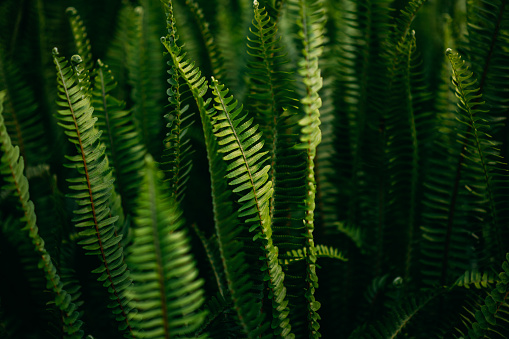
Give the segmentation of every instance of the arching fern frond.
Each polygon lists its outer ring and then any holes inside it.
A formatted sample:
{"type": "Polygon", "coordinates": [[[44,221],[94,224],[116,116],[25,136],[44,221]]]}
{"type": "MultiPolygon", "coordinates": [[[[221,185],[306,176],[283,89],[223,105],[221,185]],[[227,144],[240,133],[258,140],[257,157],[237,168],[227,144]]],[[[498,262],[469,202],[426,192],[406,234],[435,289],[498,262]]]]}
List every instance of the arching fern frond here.
{"type": "MultiPolygon", "coordinates": [[[[56,68],[59,93],[58,110],[59,125],[64,129],[70,143],[75,144],[77,155],[67,157],[70,162],[68,166],[76,169],[79,176],[67,180],[70,184],[69,188],[75,193],[67,195],[76,202],[77,207],[74,211],[75,216],[73,221],[79,230],[80,239],[79,243],[88,254],[97,256],[102,264],[92,272],[100,274],[99,281],[103,281],[103,286],[107,289],[111,299],[109,306],[119,322],[119,329],[126,335],[132,335],[132,329],[129,314],[132,310],[129,297],[126,292],[131,283],[128,270],[124,260],[123,250],[120,244],[121,237],[116,235],[115,223],[119,217],[110,215],[110,199],[112,195],[114,181],[105,152],[105,146],[99,141],[101,134],[95,126],[96,118],[92,117],[93,108],[90,101],[87,75],[86,71],[75,70],[64,58],[59,56],[56,47],[53,51],[53,57],[56,68]]],[[[80,56],[73,56],[74,67],[81,60],[80,56]]]]}
{"type": "Polygon", "coordinates": [[[153,338],[181,336],[186,336],[196,331],[203,324],[205,313],[199,309],[204,300],[203,280],[198,278],[198,272],[190,248],[189,239],[183,228],[183,221],[176,200],[170,197],[168,186],[162,182],[163,175],[157,168],[151,156],[145,156],[145,171],[135,214],[134,240],[129,252],[128,261],[132,268],[132,275],[134,282],[132,291],[138,312],[133,318],[133,322],[136,329],[133,334],[145,338],[153,338]]]}
{"type": "Polygon", "coordinates": [[[38,258],[38,268],[42,270],[46,279],[46,287],[54,294],[53,298],[56,307],[61,311],[63,324],[63,328],[66,338],[82,338],[83,334],[81,317],[80,313],[73,301],[72,295],[67,292],[54,264],[50,255],[46,249],[44,241],[39,234],[36,222],[36,216],[33,203],[30,199],[28,180],[23,173],[24,165],[18,146],[14,147],[8,134],[5,125],[3,115],[3,101],[5,97],[5,91],[0,91],[0,148],[2,155],[0,162],[0,173],[7,184],[3,188],[11,189],[18,201],[18,208],[22,213],[21,221],[25,224],[21,231],[32,240],[34,256],[38,258]]]}
{"type": "Polygon", "coordinates": [[[231,96],[227,97],[228,91],[212,77],[212,91],[215,103],[214,109],[209,116],[214,129],[214,133],[220,146],[219,152],[224,154],[223,158],[228,164],[228,173],[226,177],[233,187],[232,192],[237,193],[239,197],[239,217],[243,219],[250,233],[254,233],[253,240],[261,243],[262,254],[260,258],[260,269],[264,274],[263,280],[267,281],[269,292],[268,298],[272,300],[272,324],[275,334],[287,338],[294,337],[288,317],[289,311],[287,307],[286,290],[284,283],[284,274],[278,260],[278,249],[274,246],[272,236],[272,224],[269,211],[269,202],[273,193],[272,182],[268,178],[269,165],[265,165],[267,152],[260,152],[263,146],[262,135],[252,123],[253,119],[249,119],[242,111],[242,106],[238,107],[238,102],[231,96]]]}
{"type": "Polygon", "coordinates": [[[204,96],[208,90],[208,83],[196,66],[185,58],[185,54],[181,54],[181,49],[177,44],[178,38],[172,4],[170,0],[165,6],[167,21],[168,35],[160,40],[168,51],[173,64],[183,80],[189,88],[198,107],[203,127],[212,185],[212,196],[215,227],[224,271],[230,294],[227,299],[231,298],[236,315],[242,328],[246,334],[253,337],[266,330],[269,325],[261,326],[264,315],[260,312],[261,308],[260,302],[256,300],[251,290],[253,286],[253,280],[250,274],[245,254],[242,250],[244,243],[238,238],[242,230],[239,226],[238,213],[234,208],[232,194],[225,179],[228,173],[226,164],[218,152],[220,147],[213,133],[213,127],[208,116],[213,113],[213,108],[209,108],[211,99],[204,100],[204,96]]]}

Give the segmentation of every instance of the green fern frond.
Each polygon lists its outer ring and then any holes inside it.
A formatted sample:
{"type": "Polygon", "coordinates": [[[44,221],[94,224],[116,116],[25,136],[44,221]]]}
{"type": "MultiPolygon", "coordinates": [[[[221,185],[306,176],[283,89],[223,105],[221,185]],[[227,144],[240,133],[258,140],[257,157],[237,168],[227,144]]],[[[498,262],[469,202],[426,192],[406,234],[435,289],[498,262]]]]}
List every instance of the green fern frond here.
{"type": "MultiPolygon", "coordinates": [[[[344,256],[342,252],[336,248],[330,246],[320,245],[316,245],[315,250],[316,248],[316,258],[326,258],[335,259],[343,261],[348,261],[348,259],[344,256]]],[[[306,259],[307,253],[306,254],[307,248],[303,247],[302,249],[285,252],[287,253],[283,256],[281,261],[286,265],[290,264],[290,263],[306,259]]]]}
{"type": "Polygon", "coordinates": [[[107,50],[105,59],[105,63],[108,64],[118,84],[114,92],[112,93],[117,99],[126,101],[129,96],[128,89],[128,69],[126,66],[128,58],[128,50],[129,46],[125,42],[135,38],[136,30],[134,26],[134,19],[135,15],[133,6],[124,1],[117,15],[117,25],[115,32],[107,50]]]}
{"type": "Polygon", "coordinates": [[[133,318],[133,322],[136,327],[134,334],[143,338],[185,336],[195,332],[202,324],[206,314],[199,309],[204,300],[203,279],[197,279],[198,272],[190,250],[189,238],[182,228],[184,223],[176,201],[169,196],[169,189],[162,181],[162,173],[157,168],[151,156],[146,156],[145,161],[146,167],[135,214],[134,240],[129,252],[128,262],[132,268],[132,277],[135,283],[132,288],[133,298],[139,311],[133,318]]]}
{"type": "Polygon", "coordinates": [[[371,326],[363,326],[353,332],[350,338],[378,338],[376,339],[403,337],[405,336],[405,329],[413,320],[414,322],[418,313],[441,293],[434,292],[418,297],[412,297],[402,301],[400,305],[395,306],[384,318],[384,319],[371,326]]]}
{"type": "Polygon", "coordinates": [[[508,300],[509,296],[509,254],[506,254],[506,259],[502,264],[502,271],[499,275],[500,280],[485,299],[483,304],[479,310],[476,311],[475,316],[476,322],[472,323],[468,334],[470,338],[484,338],[490,336],[490,332],[498,333],[497,326],[501,326],[502,328],[506,328],[509,321],[509,304],[508,300]]]}
{"type": "Polygon", "coordinates": [[[471,173],[475,175],[476,182],[471,182],[468,189],[474,196],[478,197],[486,210],[486,219],[483,223],[483,236],[494,248],[491,255],[498,257],[502,256],[505,251],[505,247],[502,243],[502,230],[507,221],[507,213],[502,213],[508,209],[504,204],[507,200],[504,193],[508,189],[509,183],[507,173],[501,162],[498,150],[495,143],[489,134],[490,128],[490,122],[484,114],[488,112],[483,106],[482,97],[477,86],[477,81],[460,56],[449,49],[446,53],[451,63],[453,72],[452,80],[455,87],[455,94],[459,101],[458,120],[467,126],[467,130],[458,135],[459,140],[463,143],[462,155],[465,159],[464,165],[469,166],[471,173]]]}
{"type": "Polygon", "coordinates": [[[250,233],[255,233],[252,240],[261,242],[262,253],[260,259],[260,268],[264,276],[263,280],[267,281],[269,290],[269,299],[272,299],[272,311],[273,321],[272,326],[276,335],[289,338],[294,336],[291,332],[291,325],[287,318],[289,311],[287,307],[286,290],[284,283],[284,274],[278,260],[278,249],[274,246],[272,236],[272,224],[269,209],[269,202],[273,192],[272,183],[267,176],[271,165],[265,165],[267,158],[263,158],[267,152],[260,152],[263,146],[262,133],[257,131],[257,126],[252,126],[252,120],[242,113],[242,108],[232,96],[227,97],[228,91],[213,78],[211,87],[214,98],[216,111],[212,111],[209,117],[214,129],[214,133],[220,146],[219,152],[224,154],[223,158],[228,164],[228,173],[226,177],[233,187],[232,191],[240,197],[238,201],[241,206],[239,210],[239,218],[243,218],[250,233]]]}
{"type": "Polygon", "coordinates": [[[156,142],[157,138],[152,138],[153,135],[157,135],[161,132],[164,120],[160,108],[163,102],[164,87],[161,77],[164,72],[161,65],[164,65],[162,51],[158,40],[159,36],[154,30],[153,25],[148,23],[152,18],[154,8],[146,8],[139,6],[134,9],[133,32],[127,50],[127,63],[129,79],[129,83],[132,87],[131,98],[134,103],[133,110],[133,114],[142,136],[143,141],[149,153],[154,154],[159,154],[161,150],[160,142],[156,142]]]}
{"type": "MultiPolygon", "coordinates": [[[[62,108],[58,111],[59,124],[64,130],[70,143],[75,144],[77,155],[67,157],[70,162],[68,166],[76,169],[79,174],[77,178],[67,179],[70,184],[69,188],[75,192],[68,195],[78,206],[74,211],[75,216],[73,221],[79,230],[80,239],[79,243],[86,250],[87,254],[98,256],[102,265],[92,272],[100,275],[99,280],[108,291],[111,299],[109,306],[119,322],[119,329],[126,335],[133,335],[129,315],[132,310],[129,297],[126,292],[131,283],[120,244],[121,237],[116,235],[115,223],[119,217],[110,215],[110,199],[112,194],[114,181],[105,152],[105,146],[99,141],[101,134],[95,127],[96,118],[92,117],[93,108],[90,102],[87,71],[74,70],[76,64],[71,66],[63,57],[58,57],[58,49],[53,49],[53,57],[56,68],[59,93],[58,105],[62,108]]],[[[72,56],[74,64],[82,60],[79,56],[72,56]]]]}
{"type": "Polygon", "coordinates": [[[6,90],[6,96],[4,102],[4,113],[5,124],[8,132],[11,137],[12,143],[20,148],[20,152],[27,166],[42,163],[48,160],[49,156],[47,138],[47,133],[44,133],[44,127],[40,108],[35,99],[35,94],[22,78],[20,70],[13,62],[9,61],[3,46],[0,46],[0,87],[6,90]]]}
{"type": "Polygon", "coordinates": [[[196,22],[207,52],[208,56],[208,60],[210,64],[213,76],[220,81],[224,81],[225,67],[225,63],[221,53],[210,30],[209,25],[204,16],[203,11],[200,7],[198,3],[192,0],[186,0],[185,2],[188,8],[191,12],[196,22]]]}
{"type": "Polygon", "coordinates": [[[134,123],[131,112],[125,109],[125,103],[112,96],[111,92],[115,91],[117,84],[112,74],[107,65],[98,59],[96,68],[94,71],[94,87],[92,93],[92,104],[94,107],[94,117],[97,117],[96,125],[102,132],[101,141],[106,147],[105,152],[110,164],[114,171],[115,183],[116,190],[122,196],[122,203],[125,211],[133,211],[135,206],[135,202],[142,179],[142,176],[140,172],[144,165],[144,158],[146,153],[146,149],[141,141],[141,136],[134,123]]]}
{"type": "Polygon", "coordinates": [[[20,155],[19,147],[14,147],[12,144],[6,129],[3,116],[3,103],[5,96],[5,91],[0,91],[0,138],[2,155],[0,165],[0,172],[7,184],[6,186],[14,192],[19,203],[18,207],[23,214],[21,219],[25,225],[21,230],[31,239],[33,246],[34,254],[38,259],[38,268],[43,271],[46,279],[46,287],[54,293],[54,303],[62,313],[63,329],[66,338],[80,338],[84,335],[81,326],[80,313],[77,309],[72,296],[66,291],[50,255],[46,250],[44,241],[40,236],[38,230],[33,202],[30,200],[28,179],[23,174],[24,166],[23,161],[20,155]]]}
{"type": "Polygon", "coordinates": [[[168,81],[170,87],[167,92],[172,111],[164,117],[168,120],[167,127],[169,130],[164,141],[164,149],[162,166],[163,170],[166,174],[172,194],[179,202],[183,199],[184,195],[185,186],[188,180],[192,165],[190,155],[193,153],[191,149],[190,140],[187,136],[190,127],[194,121],[189,119],[195,114],[188,112],[189,104],[184,105],[184,100],[182,94],[183,90],[179,73],[173,65],[167,73],[171,75],[168,81]]]}
{"type": "Polygon", "coordinates": [[[185,54],[181,54],[181,49],[177,44],[178,39],[171,0],[165,6],[167,21],[168,35],[160,40],[168,51],[173,64],[190,90],[197,105],[203,126],[212,184],[212,195],[215,227],[224,271],[234,310],[245,334],[253,337],[266,330],[270,324],[261,325],[263,320],[264,314],[260,312],[261,308],[259,301],[255,299],[251,291],[253,284],[249,271],[249,267],[242,249],[244,245],[238,236],[242,231],[238,224],[238,212],[234,211],[232,195],[227,183],[224,179],[228,173],[226,164],[219,154],[219,145],[213,133],[213,127],[208,116],[214,109],[209,107],[211,99],[204,100],[204,96],[208,90],[208,83],[194,63],[186,60],[185,54]]]}
{"type": "Polygon", "coordinates": [[[72,33],[74,40],[75,52],[82,57],[83,61],[83,65],[85,69],[91,71],[94,65],[93,66],[92,48],[91,50],[90,40],[87,35],[86,28],[77,10],[73,6],[66,9],[72,33]]]}
{"type": "Polygon", "coordinates": [[[454,285],[456,286],[463,287],[470,290],[472,284],[476,289],[485,289],[491,287],[492,284],[499,282],[499,280],[496,275],[491,272],[486,272],[482,273],[477,270],[466,271],[462,276],[458,278],[454,285]]]}
{"type": "Polygon", "coordinates": [[[304,202],[305,207],[304,226],[305,241],[303,245],[307,247],[306,264],[306,291],[305,296],[307,308],[307,326],[311,338],[320,338],[318,321],[320,317],[317,312],[320,306],[319,302],[315,300],[314,293],[318,285],[318,278],[316,274],[316,251],[313,239],[316,186],[314,168],[314,161],[316,154],[316,149],[321,140],[320,121],[320,114],[319,110],[322,104],[318,91],[322,88],[322,79],[319,66],[319,58],[323,50],[323,32],[326,19],[322,2],[306,0],[291,0],[288,4],[290,13],[297,23],[299,39],[302,39],[299,45],[300,51],[298,65],[298,80],[297,91],[302,111],[299,118],[300,134],[300,143],[294,147],[303,151],[307,159],[305,181],[304,185],[307,192],[304,202]]]}

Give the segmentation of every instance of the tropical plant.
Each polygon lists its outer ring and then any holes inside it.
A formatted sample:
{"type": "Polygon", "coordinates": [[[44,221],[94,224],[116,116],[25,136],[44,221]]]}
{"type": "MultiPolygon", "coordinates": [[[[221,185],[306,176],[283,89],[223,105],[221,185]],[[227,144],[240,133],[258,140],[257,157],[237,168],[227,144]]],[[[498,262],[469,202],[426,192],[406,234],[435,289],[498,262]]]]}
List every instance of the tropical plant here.
{"type": "Polygon", "coordinates": [[[0,258],[0,338],[396,338],[509,338],[509,72],[509,0],[451,0],[445,1],[405,0],[213,0],[70,1],[10,0],[0,2],[0,258]]]}

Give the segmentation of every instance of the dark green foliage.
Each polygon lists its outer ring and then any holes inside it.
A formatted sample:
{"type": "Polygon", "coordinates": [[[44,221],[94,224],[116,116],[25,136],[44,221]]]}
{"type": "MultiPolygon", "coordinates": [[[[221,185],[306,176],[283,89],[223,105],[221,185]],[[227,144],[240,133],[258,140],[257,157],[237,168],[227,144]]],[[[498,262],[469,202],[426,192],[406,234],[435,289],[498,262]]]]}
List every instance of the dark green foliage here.
{"type": "Polygon", "coordinates": [[[0,337],[13,338],[362,338],[509,338],[509,164],[509,74],[509,0],[338,0],[199,0],[81,1],[4,0],[0,4],[0,245],[0,337]]]}

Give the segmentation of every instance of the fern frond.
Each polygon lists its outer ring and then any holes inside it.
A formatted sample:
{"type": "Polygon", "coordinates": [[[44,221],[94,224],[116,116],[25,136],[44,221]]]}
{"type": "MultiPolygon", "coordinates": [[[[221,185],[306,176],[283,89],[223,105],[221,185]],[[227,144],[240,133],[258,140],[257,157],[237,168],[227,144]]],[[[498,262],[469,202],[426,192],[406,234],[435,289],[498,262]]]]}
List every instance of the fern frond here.
{"type": "Polygon", "coordinates": [[[20,148],[20,152],[27,166],[45,162],[49,159],[47,135],[44,131],[44,127],[40,107],[35,99],[35,94],[29,87],[21,76],[20,70],[13,62],[8,60],[4,46],[0,46],[0,88],[6,89],[6,96],[4,102],[4,119],[7,130],[11,137],[12,143],[20,148]]]}
{"type": "Polygon", "coordinates": [[[144,178],[135,214],[134,240],[129,252],[128,262],[132,268],[132,276],[134,283],[132,291],[136,306],[139,311],[133,318],[133,322],[136,327],[134,334],[141,337],[162,337],[169,338],[177,335],[185,336],[195,332],[202,324],[206,314],[199,309],[204,300],[203,279],[197,279],[198,272],[190,250],[189,238],[182,228],[184,223],[176,201],[170,197],[168,187],[162,181],[162,174],[157,168],[151,156],[146,156],[144,178]]]}
{"type": "Polygon", "coordinates": [[[238,236],[242,231],[238,224],[238,214],[233,207],[232,194],[228,187],[227,183],[224,179],[228,173],[226,164],[218,153],[220,146],[215,138],[210,120],[207,116],[213,112],[213,108],[209,108],[211,99],[203,100],[208,88],[208,83],[196,66],[185,58],[185,54],[181,54],[181,49],[177,44],[178,39],[171,0],[164,5],[167,16],[168,35],[160,40],[168,51],[173,64],[190,90],[197,105],[203,126],[212,184],[212,195],[215,227],[224,271],[234,310],[245,334],[253,337],[266,330],[270,323],[261,326],[264,314],[260,312],[261,306],[251,291],[253,284],[249,271],[249,267],[242,249],[244,245],[238,236]]]}
{"type": "Polygon", "coordinates": [[[184,101],[182,96],[181,81],[180,76],[176,68],[173,65],[168,72],[170,75],[168,82],[171,86],[168,90],[168,100],[173,110],[165,116],[168,122],[166,126],[169,130],[164,141],[165,150],[164,148],[162,167],[166,174],[172,194],[179,202],[183,199],[184,195],[185,186],[188,180],[192,165],[190,155],[193,153],[191,149],[190,140],[187,136],[189,128],[194,121],[188,121],[194,114],[188,112],[189,104],[184,105],[184,101]]]}
{"type": "MultiPolygon", "coordinates": [[[[343,261],[348,261],[341,251],[337,249],[330,246],[320,245],[316,245],[316,258],[326,258],[335,259],[343,261]]],[[[286,265],[290,264],[290,263],[306,259],[307,253],[306,254],[307,248],[303,247],[302,249],[290,251],[286,252],[286,254],[281,256],[282,259],[280,261],[286,265]]]]}
{"type": "Polygon", "coordinates": [[[468,333],[470,338],[484,338],[489,336],[489,332],[493,332],[497,333],[497,326],[501,326],[503,328],[507,328],[507,324],[509,321],[509,305],[508,301],[509,295],[509,252],[502,264],[502,271],[499,275],[500,280],[485,299],[481,309],[476,311],[475,316],[476,321],[471,325],[471,329],[468,333]]]}
{"type": "Polygon", "coordinates": [[[198,29],[200,33],[206,49],[208,56],[208,60],[210,64],[213,76],[220,81],[224,81],[225,67],[225,63],[221,53],[210,30],[209,24],[205,19],[203,12],[198,3],[192,0],[186,0],[185,2],[187,6],[191,12],[195,20],[198,25],[198,29]]]}
{"type": "Polygon", "coordinates": [[[305,276],[306,286],[305,296],[307,308],[307,326],[311,338],[320,338],[318,321],[320,317],[317,312],[320,306],[319,302],[315,300],[314,293],[318,285],[318,278],[316,274],[316,251],[313,238],[316,185],[314,169],[314,161],[316,154],[316,149],[321,140],[320,121],[320,114],[319,110],[322,104],[318,91],[322,88],[322,79],[319,66],[319,58],[323,51],[324,24],[326,19],[323,5],[321,1],[300,0],[292,0],[288,2],[290,12],[297,22],[298,30],[298,35],[302,40],[300,44],[298,79],[297,91],[302,111],[300,115],[298,123],[301,128],[300,133],[300,143],[294,147],[303,151],[307,159],[306,164],[305,186],[306,196],[304,203],[304,245],[307,249],[306,254],[306,272],[305,276]]]}
{"type": "MultiPolygon", "coordinates": [[[[68,180],[70,189],[75,192],[68,195],[78,206],[74,211],[75,216],[73,221],[79,230],[80,239],[79,243],[86,250],[87,254],[98,256],[102,265],[92,272],[100,274],[99,281],[103,281],[103,286],[107,289],[111,299],[109,306],[119,322],[119,329],[126,335],[132,335],[132,331],[129,314],[132,310],[129,297],[126,292],[131,282],[120,244],[121,237],[116,235],[115,223],[119,217],[110,215],[109,200],[114,189],[112,175],[105,152],[105,146],[99,141],[101,134],[95,127],[96,118],[92,117],[93,108],[90,103],[87,74],[78,69],[74,70],[64,58],[59,56],[56,47],[53,51],[53,57],[56,68],[59,93],[59,99],[58,104],[61,108],[58,112],[59,125],[64,129],[70,143],[75,144],[77,155],[67,157],[70,162],[69,167],[75,167],[80,176],[68,180]]],[[[77,62],[81,60],[80,56],[73,56],[72,61],[77,62]]]]}
{"type": "Polygon", "coordinates": [[[244,219],[250,233],[255,233],[252,240],[261,242],[262,253],[260,267],[264,275],[263,280],[267,281],[269,290],[269,299],[272,299],[272,326],[276,335],[284,337],[295,337],[291,332],[291,325],[287,318],[289,311],[287,307],[286,290],[284,283],[284,274],[278,260],[278,249],[273,244],[269,202],[273,193],[272,182],[268,178],[269,165],[265,165],[267,158],[265,158],[266,152],[260,152],[263,146],[262,133],[257,131],[257,126],[252,126],[252,120],[242,113],[242,108],[232,96],[227,97],[228,91],[212,77],[212,91],[214,98],[216,111],[211,112],[209,116],[214,129],[214,133],[220,146],[219,152],[224,154],[223,158],[228,164],[228,173],[226,177],[233,187],[232,192],[239,194],[239,217],[244,219]]]}
{"type": "Polygon", "coordinates": [[[21,220],[25,224],[22,230],[32,241],[34,253],[38,258],[38,268],[44,271],[46,282],[46,287],[54,293],[54,304],[60,309],[64,326],[63,328],[66,338],[79,338],[83,337],[82,322],[80,319],[80,314],[73,302],[73,297],[66,291],[50,255],[45,248],[44,241],[40,236],[38,230],[33,202],[30,200],[28,179],[23,174],[24,166],[23,161],[20,155],[19,147],[14,147],[8,134],[5,125],[3,115],[3,102],[6,94],[3,90],[0,94],[0,137],[2,156],[0,160],[0,172],[7,184],[6,186],[14,191],[18,202],[18,207],[23,214],[21,220]]]}
{"type": "Polygon", "coordinates": [[[144,158],[147,151],[142,142],[140,134],[135,125],[133,119],[131,112],[125,109],[125,103],[112,96],[111,92],[115,91],[117,84],[112,74],[107,65],[98,59],[96,68],[94,71],[94,85],[91,102],[94,107],[94,115],[97,119],[96,126],[102,131],[101,138],[101,142],[106,146],[105,153],[114,171],[115,183],[116,191],[118,191],[122,198],[122,203],[125,211],[133,211],[135,206],[135,202],[142,179],[142,176],[140,172],[144,165],[144,158]]]}
{"type": "Polygon", "coordinates": [[[501,242],[503,238],[502,230],[507,221],[507,213],[501,213],[507,210],[505,204],[507,200],[505,192],[509,186],[508,176],[500,161],[499,150],[489,134],[490,122],[484,114],[488,112],[484,109],[481,95],[475,78],[458,54],[453,52],[449,49],[446,53],[451,63],[453,72],[453,83],[455,87],[455,94],[459,101],[458,120],[467,126],[467,130],[457,136],[463,144],[462,155],[465,159],[463,164],[469,167],[472,174],[476,175],[477,182],[471,182],[468,189],[475,195],[486,210],[486,218],[483,222],[483,236],[490,245],[494,247],[492,254],[495,258],[502,256],[506,249],[501,242]]]}
{"type": "Polygon", "coordinates": [[[403,300],[400,304],[396,306],[385,316],[383,320],[378,322],[374,325],[370,326],[364,326],[353,332],[350,338],[395,338],[401,335],[405,337],[405,327],[414,321],[419,312],[431,302],[440,293],[434,292],[423,296],[417,297],[411,297],[406,300],[403,300]]]}
{"type": "Polygon", "coordinates": [[[465,289],[470,289],[472,284],[476,289],[485,289],[491,287],[493,283],[498,283],[499,279],[491,272],[486,272],[482,273],[477,270],[473,270],[467,271],[462,276],[458,278],[454,285],[457,286],[467,288],[465,289]]]}
{"type": "Polygon", "coordinates": [[[133,34],[127,49],[127,62],[129,79],[129,83],[132,87],[131,98],[134,103],[133,110],[133,114],[139,129],[141,131],[142,139],[149,153],[154,154],[159,154],[161,150],[160,142],[156,142],[157,138],[152,138],[153,135],[160,135],[164,120],[160,108],[163,102],[164,85],[160,76],[165,73],[162,68],[164,64],[163,59],[162,51],[158,40],[160,36],[154,30],[153,25],[148,23],[151,18],[153,8],[145,8],[140,6],[135,8],[134,13],[133,26],[133,34]]]}
{"type": "Polygon", "coordinates": [[[85,69],[91,71],[94,65],[93,66],[92,48],[91,50],[90,40],[87,35],[86,28],[77,10],[73,7],[68,7],[66,10],[71,28],[72,33],[74,40],[75,52],[82,57],[83,61],[83,65],[85,69]]]}

